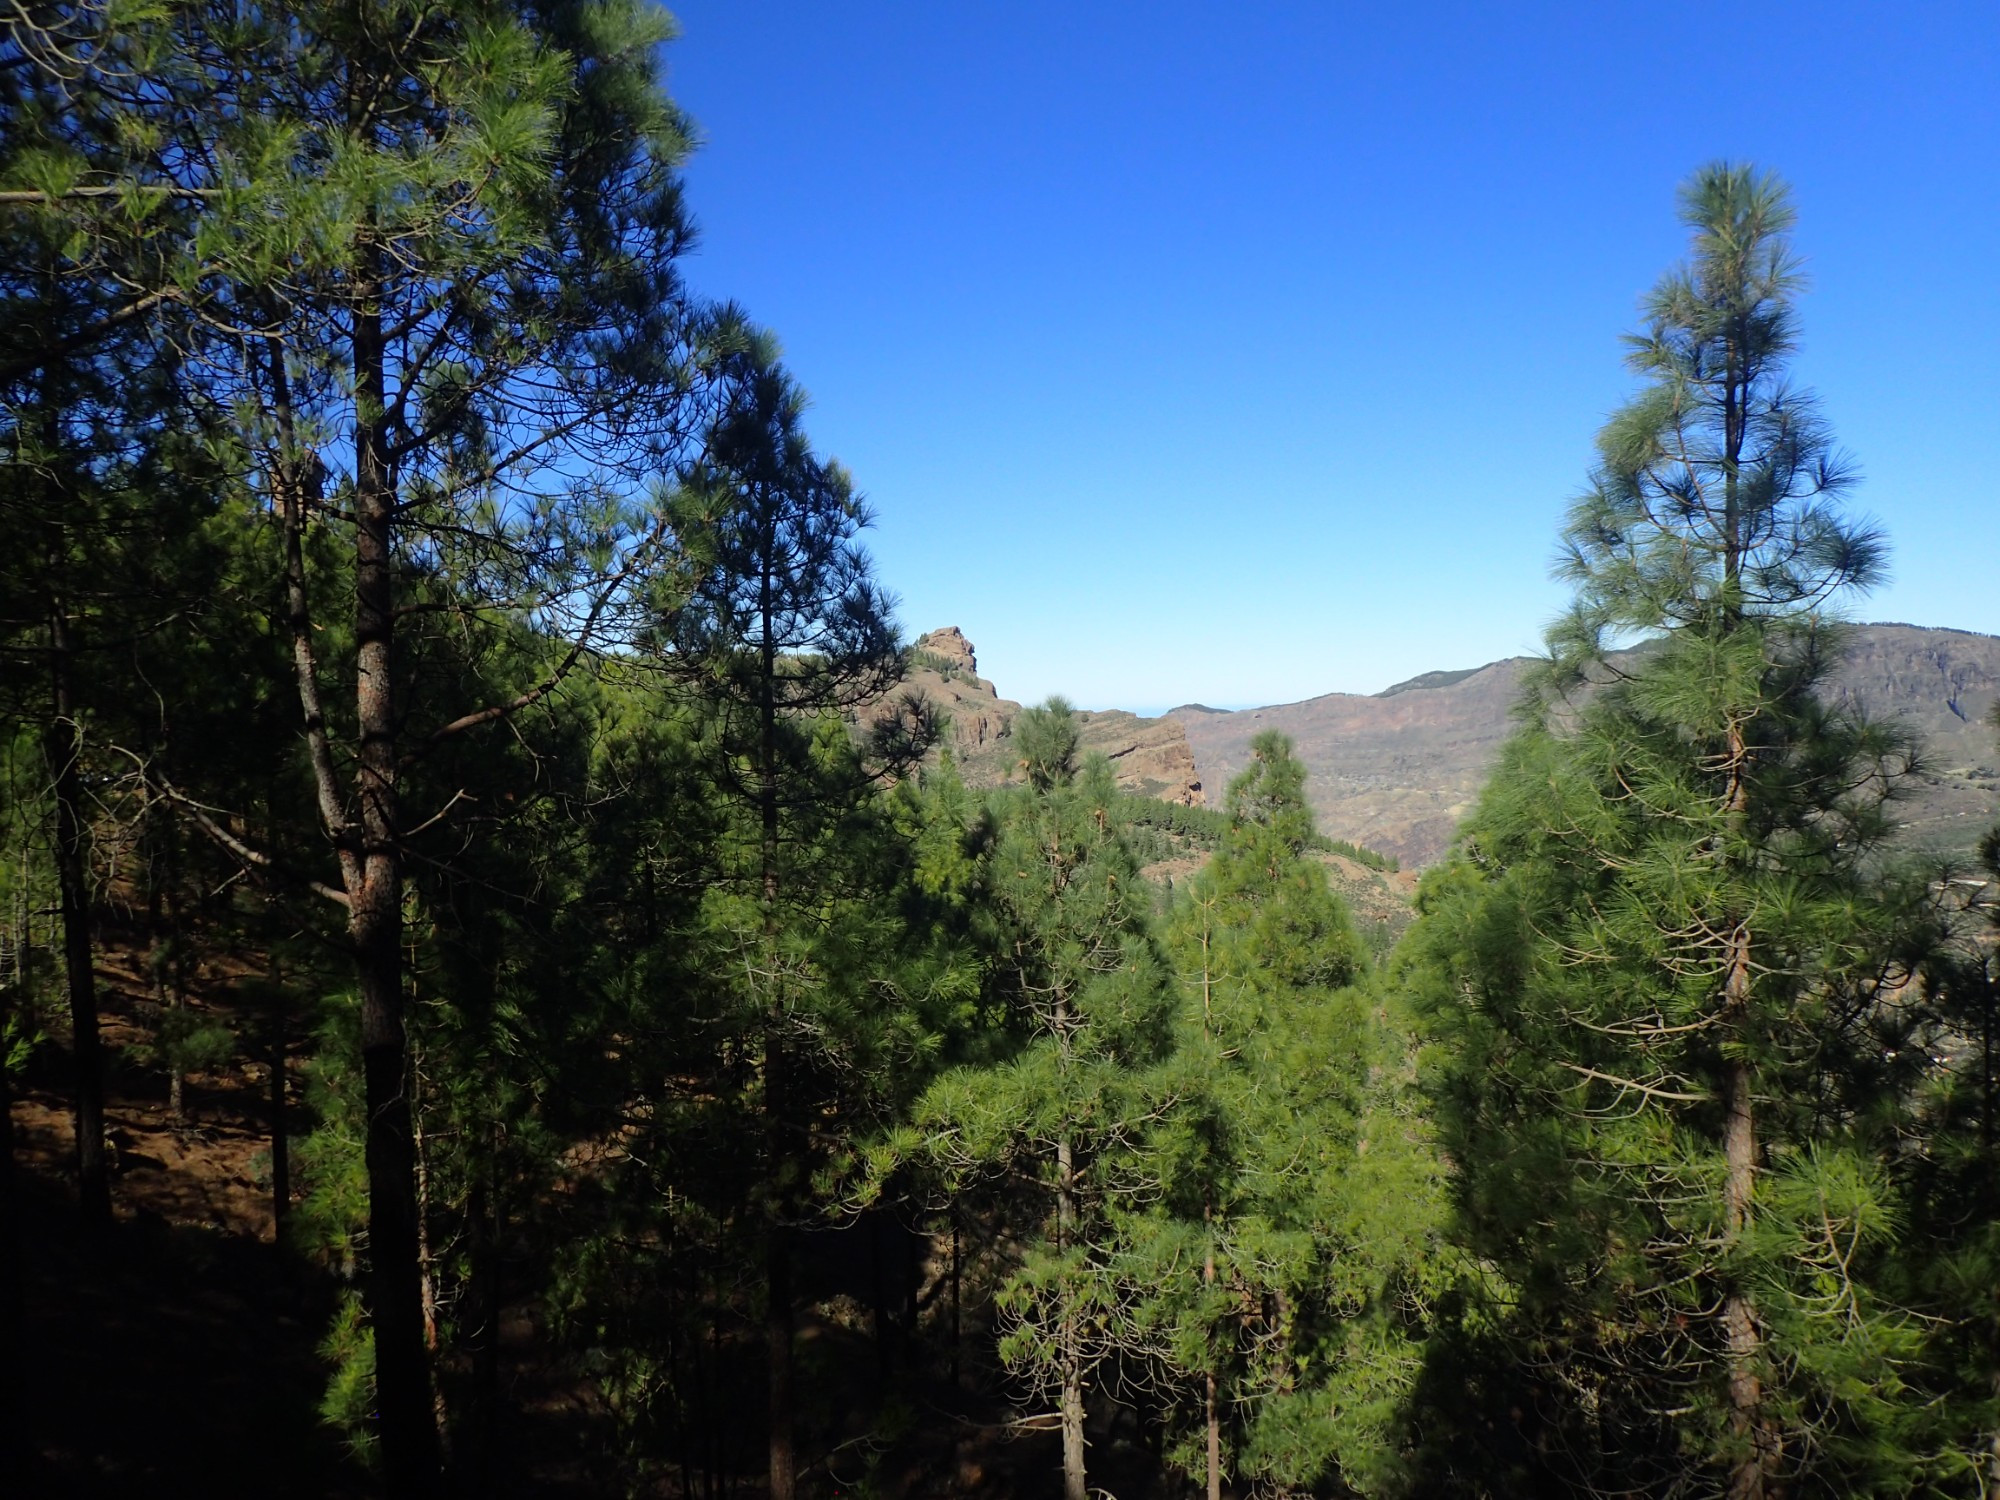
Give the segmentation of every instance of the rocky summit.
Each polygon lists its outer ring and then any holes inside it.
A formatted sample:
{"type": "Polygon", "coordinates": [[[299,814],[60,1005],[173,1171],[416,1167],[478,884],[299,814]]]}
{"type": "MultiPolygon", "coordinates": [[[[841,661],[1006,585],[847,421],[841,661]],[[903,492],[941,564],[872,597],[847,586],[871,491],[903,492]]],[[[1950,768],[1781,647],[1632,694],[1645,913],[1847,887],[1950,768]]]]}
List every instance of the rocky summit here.
{"type": "MultiPolygon", "coordinates": [[[[1251,739],[1266,728],[1290,735],[1309,770],[1309,791],[1322,833],[1396,857],[1407,869],[1434,863],[1449,848],[1458,820],[1471,808],[1509,730],[1529,659],[1518,656],[1471,669],[1431,671],[1373,695],[1329,694],[1294,703],[1230,712],[1190,703],[1154,719],[1117,710],[1079,711],[1084,749],[1109,755],[1123,787],[1140,794],[1194,806],[1213,799],[1248,762],[1251,739]]],[[[2000,811],[2000,751],[1988,716],[2000,692],[2000,636],[1898,624],[1854,626],[1834,690],[1869,714],[1898,722],[1919,734],[1925,755],[1903,807],[1905,847],[1952,857],[1966,856],[2000,811]]],[[[974,647],[957,627],[946,627],[918,638],[908,682],[949,715],[948,744],[971,785],[998,785],[1019,775],[1010,732],[1022,705],[999,696],[994,684],[979,675],[974,647]]]]}
{"type": "MultiPolygon", "coordinates": [[[[946,741],[969,785],[997,785],[1019,778],[1019,759],[1012,742],[1012,726],[1023,705],[1000,697],[993,684],[979,675],[974,647],[956,626],[927,632],[914,643],[906,686],[919,691],[950,718],[946,741]]],[[[1118,710],[1078,712],[1083,751],[1104,753],[1111,761],[1121,787],[1138,794],[1191,806],[1204,804],[1204,789],[1183,724],[1173,717],[1149,718],[1118,710]]]]}

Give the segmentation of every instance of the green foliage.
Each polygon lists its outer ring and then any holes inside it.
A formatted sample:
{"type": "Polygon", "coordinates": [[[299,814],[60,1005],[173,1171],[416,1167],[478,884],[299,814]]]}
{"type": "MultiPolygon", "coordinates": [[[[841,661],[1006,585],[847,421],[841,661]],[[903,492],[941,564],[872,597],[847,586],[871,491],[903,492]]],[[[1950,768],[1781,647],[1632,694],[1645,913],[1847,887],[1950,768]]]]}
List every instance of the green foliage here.
{"type": "Polygon", "coordinates": [[[367,1178],[364,1156],[363,1102],[358,1043],[352,1016],[359,1004],[351,994],[329,996],[314,1034],[314,1049],[305,1071],[305,1108],[312,1127],[297,1144],[294,1157],[303,1196],[288,1224],[293,1244],[303,1254],[323,1261],[344,1279],[355,1275],[367,1226],[367,1178]]]}
{"type": "Polygon", "coordinates": [[[1068,783],[1075,774],[1081,733],[1072,705],[1064,698],[1055,695],[1044,704],[1025,709],[1014,724],[1014,737],[1029,785],[1037,792],[1045,792],[1068,783]]]}
{"type": "Polygon", "coordinates": [[[1121,823],[1133,830],[1158,830],[1185,841],[1194,848],[1209,852],[1219,845],[1230,826],[1230,817],[1220,810],[1199,806],[1190,806],[1122,792],[1116,800],[1115,809],[1121,823]]]}
{"type": "Polygon", "coordinates": [[[1319,861],[1300,769],[1288,741],[1272,734],[1256,741],[1253,765],[1230,786],[1231,828],[1209,865],[1177,892],[1166,935],[1181,994],[1172,1092],[1178,1104],[1155,1133],[1154,1150],[1165,1165],[1159,1203],[1127,1224],[1127,1275],[1142,1294],[1138,1319],[1163,1339],[1162,1388],[1174,1392],[1167,1429],[1177,1464],[1198,1476],[1204,1467],[1206,1378],[1215,1375],[1226,1472],[1285,1490],[1337,1482],[1372,1493],[1395,1473],[1397,1411],[1416,1374],[1423,1266],[1439,1217],[1438,1171],[1410,1098],[1408,1070],[1363,978],[1364,950],[1319,861]]]}
{"type": "MultiPolygon", "coordinates": [[[[1168,858],[1187,851],[1211,852],[1221,845],[1235,819],[1228,810],[1174,803],[1122,792],[1115,802],[1115,814],[1128,831],[1128,839],[1143,861],[1168,858]]],[[[1377,872],[1393,873],[1401,869],[1397,858],[1342,840],[1332,839],[1314,830],[1308,844],[1313,851],[1338,855],[1377,872]]]]}
{"type": "Polygon", "coordinates": [[[150,1050],[153,1065],[186,1073],[216,1069],[226,1064],[238,1051],[239,1041],[233,1028],[209,1014],[188,1007],[162,1012],[150,1050]]]}
{"type": "MultiPolygon", "coordinates": [[[[839,1484],[888,1489],[896,1444],[921,1440],[940,1310],[909,1308],[907,1386],[849,1402],[841,1299],[787,1283],[793,1241],[866,1209],[929,1230],[945,1205],[969,1255],[967,1319],[1011,1384],[1054,1407],[1081,1488],[1086,1405],[1126,1401],[1172,1466],[1199,1474],[1212,1420],[1231,1485],[1268,1494],[1981,1494],[2000,1411],[2000,1188],[1992,937],[1965,914],[1949,950],[1937,884],[1887,857],[1911,746],[1828,689],[1842,637],[1826,612],[1881,574],[1881,538],[1839,509],[1854,476],[1809,397],[1787,383],[1798,276],[1783,185],[1737,166],[1700,172],[1682,195],[1692,259],[1661,281],[1627,350],[1642,389],[1608,423],[1562,542],[1574,592],[1517,733],[1401,951],[1375,964],[1320,856],[1391,873],[1396,861],[1316,831],[1292,745],[1265,733],[1218,810],[1123,795],[1060,698],[1015,722],[1025,783],[976,797],[948,758],[919,772],[936,716],[895,689],[912,663],[958,677],[958,663],[900,647],[852,476],[810,443],[802,390],[745,314],[697,304],[679,281],[690,126],[660,85],[668,16],[642,0],[338,5],[276,10],[151,3],[22,15],[9,37],[0,204],[0,803],[0,1066],[29,1071],[59,952],[51,751],[89,789],[88,832],[135,884],[163,992],[200,946],[267,957],[272,978],[237,995],[310,1030],[288,1243],[336,1294],[321,1411],[365,1466],[386,1466],[397,1370],[358,1293],[384,1188],[411,1189],[427,1339],[418,1426],[434,1379],[469,1491],[508,1439],[496,1333],[512,1309],[548,1331],[539,1374],[589,1392],[576,1483],[596,1491],[733,1491],[762,1461],[761,1409],[793,1302],[818,1302],[801,1422],[839,1484]],[[361,1007],[339,957],[364,855],[384,864],[404,1058],[410,1182],[372,1179],[361,1007]],[[399,809],[370,834],[383,786],[353,771],[387,736],[399,809]],[[1139,870],[1193,851],[1213,856],[1166,897],[1139,870]],[[359,658],[369,630],[394,668],[385,686],[359,658]],[[378,686],[392,726],[367,730],[361,699],[378,686]]],[[[175,1071],[221,1066],[251,1046],[204,1009],[167,1005],[153,1049],[175,1071]]],[[[86,872],[87,901],[124,903],[107,855],[86,872]]]]}
{"type": "Polygon", "coordinates": [[[1379,873],[1396,873],[1400,871],[1400,862],[1395,856],[1385,855],[1364,846],[1359,846],[1343,840],[1331,839],[1323,835],[1316,835],[1314,847],[1328,853],[1338,855],[1379,873]]]}
{"type": "Polygon", "coordinates": [[[333,1372],[319,1405],[320,1419],[341,1433],[349,1453],[366,1468],[373,1469],[379,1460],[379,1443],[372,1418],[376,1406],[374,1344],[367,1327],[359,1293],[350,1289],[341,1294],[333,1319],[315,1351],[333,1372]]]}
{"type": "Polygon", "coordinates": [[[945,1072],[916,1100],[891,1159],[936,1176],[955,1195],[980,1182],[1012,1181],[1031,1192],[1017,1260],[998,1297],[1001,1357],[1027,1388],[1056,1407],[1074,1485],[1082,1484],[1083,1392],[1092,1379],[1130,1357],[1136,1330],[1127,1312],[1131,1293],[1117,1269],[1119,1220],[1158,1191],[1148,1158],[1140,1148],[1148,1122],[1163,1105],[1158,1072],[1172,1040],[1169,976],[1150,930],[1151,898],[1111,811],[1118,794],[1107,762],[1095,756],[1075,773],[1073,724],[1066,705],[1055,699],[1041,709],[1027,738],[1031,783],[996,794],[990,838],[979,863],[986,908],[974,929],[1003,1038],[984,1057],[945,1072]]]}
{"type": "Polygon", "coordinates": [[[1431,1453],[1431,1483],[1648,1491],[1675,1484],[1728,1493],[1904,1493],[1940,1473],[1940,1407],[1910,1377],[1925,1348],[1922,1316],[1895,1301],[1895,1253],[1907,1223],[1893,1175],[1897,1118],[1926,1048],[1912,980],[1937,941],[1925,883],[1892,876],[1878,858],[1910,747],[1823,691],[1840,639],[1811,608],[1872,576],[1878,548],[1830,505],[1847,480],[1805,398],[1784,385],[1781,359],[1791,349],[1789,213],[1781,187],[1738,168],[1702,172],[1683,198],[1697,258],[1661,284],[1631,358],[1650,383],[1601,435],[1601,463],[1565,534],[1577,605],[1551,633],[1551,665],[1447,867],[1428,876],[1398,973],[1436,1038],[1434,1081],[1443,1144],[1456,1172],[1459,1241],[1484,1269],[1466,1282],[1450,1335],[1434,1343],[1429,1422],[1464,1435],[1431,1453]],[[1614,673],[1603,660],[1608,639],[1660,631],[1635,664],[1614,673]]]}

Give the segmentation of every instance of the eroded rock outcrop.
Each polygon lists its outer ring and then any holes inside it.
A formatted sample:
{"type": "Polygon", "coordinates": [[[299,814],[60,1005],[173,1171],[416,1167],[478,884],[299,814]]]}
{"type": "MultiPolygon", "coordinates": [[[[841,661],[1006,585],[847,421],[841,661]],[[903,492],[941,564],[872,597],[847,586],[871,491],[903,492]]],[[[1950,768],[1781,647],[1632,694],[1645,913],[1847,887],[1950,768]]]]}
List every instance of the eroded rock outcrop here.
{"type": "MultiPolygon", "coordinates": [[[[975,648],[958,627],[949,626],[920,635],[913,647],[907,687],[920,691],[950,719],[946,742],[969,785],[996,785],[1019,778],[1019,763],[1012,744],[1012,727],[1022,705],[1000,697],[991,682],[979,676],[975,648]]],[[[1204,795],[1193,752],[1182,724],[1175,718],[1144,718],[1120,710],[1079,712],[1082,750],[1109,756],[1120,786],[1135,793],[1185,805],[1202,805],[1204,795]]]]}

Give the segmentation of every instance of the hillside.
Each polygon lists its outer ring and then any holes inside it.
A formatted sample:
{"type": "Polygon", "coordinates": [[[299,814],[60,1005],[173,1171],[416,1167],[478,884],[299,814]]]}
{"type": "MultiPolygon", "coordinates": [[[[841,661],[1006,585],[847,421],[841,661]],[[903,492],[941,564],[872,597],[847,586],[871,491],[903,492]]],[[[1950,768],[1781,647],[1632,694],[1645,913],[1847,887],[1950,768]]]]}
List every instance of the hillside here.
{"type": "MultiPolygon", "coordinates": [[[[1169,713],[1183,728],[1200,780],[1219,787],[1244,766],[1253,735],[1270,727],[1291,735],[1310,771],[1309,791],[1324,833],[1394,855],[1411,868],[1434,862],[1447,850],[1456,822],[1470,808],[1508,730],[1526,658],[1510,658],[1467,671],[1433,671],[1374,695],[1330,694],[1295,703],[1221,714],[1192,704],[1169,713]]],[[[1986,716],[2000,691],[2000,638],[1954,630],[1876,623],[1858,627],[1838,680],[1839,690],[1872,714],[1894,718],[1922,735],[1928,759],[1905,811],[1905,838],[1911,847],[1964,855],[2000,808],[2000,757],[1986,716]]]]}
{"type": "MultiPolygon", "coordinates": [[[[949,716],[948,744],[968,784],[984,787],[1002,784],[1018,774],[1011,734],[1013,722],[1023,705],[1000,697],[993,683],[979,676],[974,648],[957,627],[948,627],[922,635],[915,644],[907,686],[919,690],[949,716]]],[[[1204,791],[1186,730],[1176,717],[1145,718],[1120,710],[1079,710],[1084,751],[1104,753],[1113,764],[1120,786],[1136,794],[1188,806],[1204,806],[1204,791]]]]}

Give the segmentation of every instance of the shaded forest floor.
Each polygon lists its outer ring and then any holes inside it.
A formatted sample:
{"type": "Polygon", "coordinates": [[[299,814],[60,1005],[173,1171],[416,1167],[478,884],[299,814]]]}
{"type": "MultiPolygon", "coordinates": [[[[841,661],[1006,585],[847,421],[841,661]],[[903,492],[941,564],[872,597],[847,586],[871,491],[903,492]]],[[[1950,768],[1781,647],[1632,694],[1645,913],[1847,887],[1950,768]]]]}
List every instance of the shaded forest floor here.
{"type": "MultiPolygon", "coordinates": [[[[164,1076],[141,1065],[148,994],[132,947],[114,943],[101,957],[97,978],[109,1073],[107,1136],[114,1147],[113,1226],[105,1236],[84,1233],[74,1204],[72,1127],[66,1051],[52,1042],[39,1049],[17,1091],[14,1118],[25,1278],[24,1423],[40,1467],[32,1482],[50,1496],[211,1495],[342,1497],[367,1493],[336,1435],[316,1414],[326,1372],[314,1352],[331,1305],[331,1288],[277,1248],[267,1169],[269,1126],[263,1065],[241,1060],[187,1082],[184,1123],[172,1118],[164,1076]]],[[[208,962],[194,976],[191,999],[229,1021],[228,996],[237,968],[208,962]]]]}
{"type": "MultiPolygon", "coordinates": [[[[70,1092],[62,1037],[43,1044],[17,1086],[14,1115],[26,1305],[22,1422],[35,1465],[28,1493],[76,1499],[136,1495],[281,1496],[341,1500],[373,1493],[368,1476],[317,1412],[328,1371],[316,1352],[339,1290],[329,1277],[278,1246],[269,1176],[269,1059],[239,1056],[186,1080],[184,1121],[173,1119],[164,1076],[144,1063],[151,1000],[133,946],[112,941],[101,956],[98,976],[109,1080],[106,1133],[115,1147],[114,1226],[102,1237],[84,1233],[75,1206],[70,1092]]],[[[810,1432],[802,1433],[803,1495],[1032,1500],[1059,1493],[1057,1435],[1043,1423],[1024,1423],[997,1391],[996,1372],[968,1370],[969,1390],[944,1377],[940,1350],[912,1351],[886,1376],[858,1310],[801,1309],[799,1371],[810,1432]]],[[[589,1377],[553,1358],[531,1308],[516,1304],[502,1323],[500,1419],[478,1494],[552,1497],[600,1496],[619,1471],[609,1416],[589,1377]]],[[[762,1401],[761,1352],[745,1347],[730,1473],[663,1467],[648,1493],[752,1500],[764,1492],[754,1410],[762,1401]]],[[[1163,1478],[1127,1415],[1092,1431],[1092,1485],[1125,1500],[1189,1494],[1180,1481],[1163,1478]]],[[[236,983],[256,968],[212,958],[191,975],[190,1001],[246,1037],[261,1034],[260,1016],[236,1013],[236,983]]]]}

